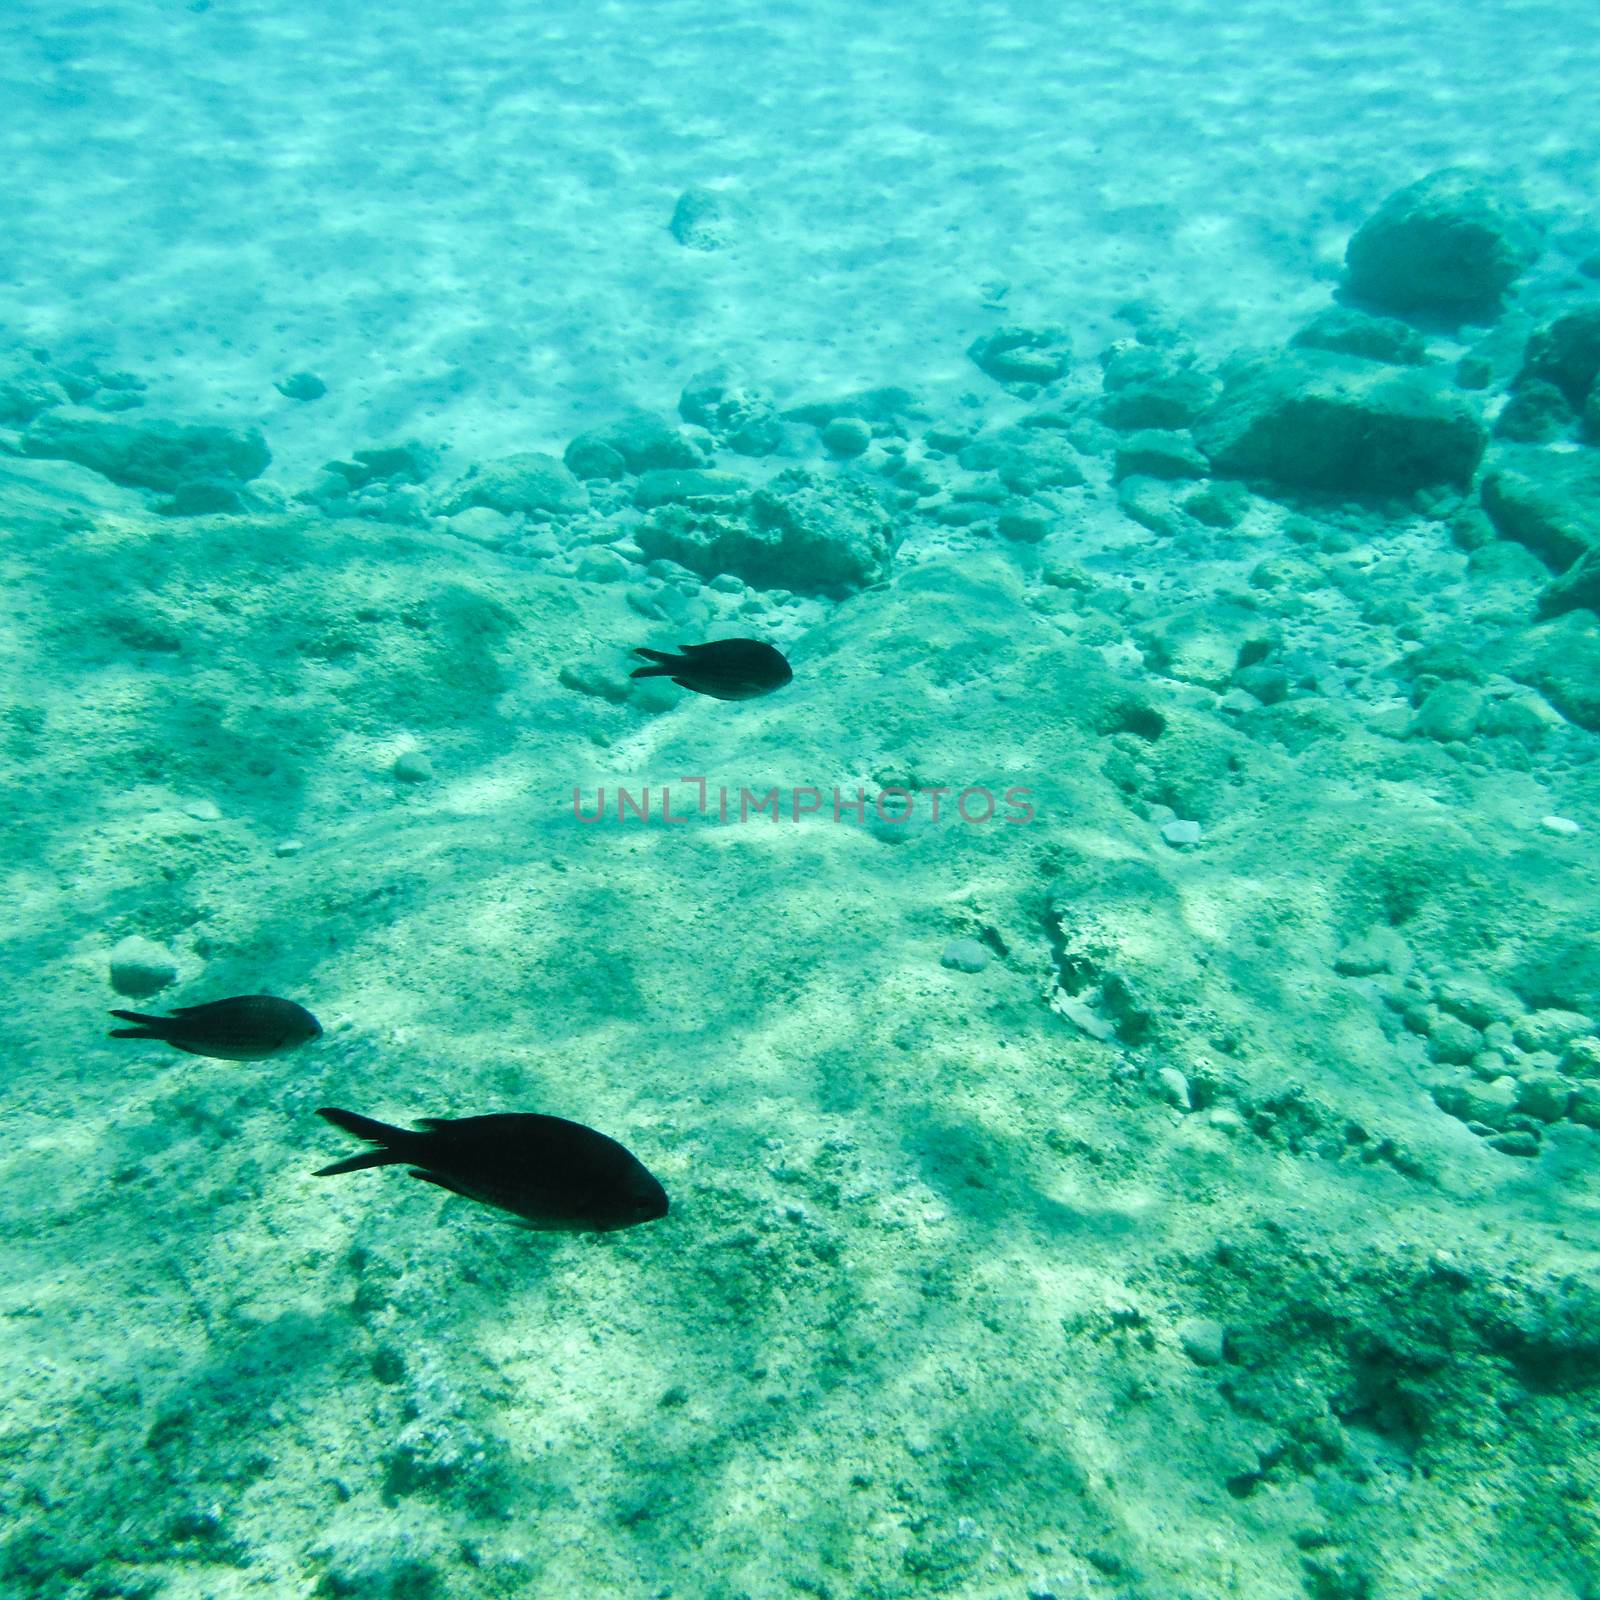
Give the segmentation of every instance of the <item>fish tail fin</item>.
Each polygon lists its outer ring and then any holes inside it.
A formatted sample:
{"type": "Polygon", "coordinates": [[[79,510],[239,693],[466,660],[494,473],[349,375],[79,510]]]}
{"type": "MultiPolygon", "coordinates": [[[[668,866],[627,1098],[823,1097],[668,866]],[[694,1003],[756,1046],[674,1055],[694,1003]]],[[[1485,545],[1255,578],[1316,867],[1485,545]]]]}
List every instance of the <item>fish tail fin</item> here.
{"type": "Polygon", "coordinates": [[[630,675],[635,679],[665,676],[671,676],[677,668],[674,664],[676,658],[669,653],[647,648],[640,647],[633,652],[653,664],[637,668],[630,675]]]}
{"type": "Polygon", "coordinates": [[[334,1108],[319,1108],[317,1114],[337,1127],[382,1148],[366,1151],[320,1168],[312,1175],[327,1176],[407,1161],[410,1157],[398,1152],[394,1146],[406,1143],[412,1136],[407,1131],[361,1115],[334,1108]]]}
{"type": "Polygon", "coordinates": [[[108,1036],[116,1038],[151,1039],[164,1039],[171,1019],[127,1010],[115,1009],[108,1013],[113,1017],[137,1026],[110,1030],[108,1036]]]}

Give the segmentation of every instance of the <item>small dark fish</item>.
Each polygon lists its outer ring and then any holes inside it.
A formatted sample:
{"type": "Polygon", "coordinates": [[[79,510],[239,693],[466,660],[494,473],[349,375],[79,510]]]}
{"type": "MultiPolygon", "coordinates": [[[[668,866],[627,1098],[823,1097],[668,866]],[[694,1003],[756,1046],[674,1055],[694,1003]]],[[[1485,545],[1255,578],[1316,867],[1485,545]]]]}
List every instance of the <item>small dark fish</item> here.
{"type": "Polygon", "coordinates": [[[547,1231],[614,1231],[666,1216],[669,1201],[662,1186],[634,1156],[616,1141],[586,1126],[552,1116],[522,1113],[491,1114],[457,1119],[421,1118],[420,1131],[400,1128],[340,1109],[322,1108],[316,1113],[336,1126],[379,1147],[320,1168],[315,1175],[327,1176],[378,1166],[407,1164],[413,1177],[520,1217],[533,1229],[547,1231]]]}
{"type": "Polygon", "coordinates": [[[731,639],[680,646],[680,656],[642,647],[633,652],[653,664],[633,670],[633,679],[667,676],[681,687],[721,700],[736,701],[759,697],[778,690],[792,681],[792,670],[786,658],[774,646],[752,639],[731,639]]]}
{"type": "Polygon", "coordinates": [[[126,1010],[112,1010],[110,1015],[137,1026],[111,1030],[110,1037],[162,1041],[190,1054],[228,1060],[255,1060],[281,1053],[320,1036],[322,1028],[311,1012],[293,1002],[269,995],[248,995],[228,998],[194,1006],[174,1008],[171,1016],[150,1015],[126,1010]]]}

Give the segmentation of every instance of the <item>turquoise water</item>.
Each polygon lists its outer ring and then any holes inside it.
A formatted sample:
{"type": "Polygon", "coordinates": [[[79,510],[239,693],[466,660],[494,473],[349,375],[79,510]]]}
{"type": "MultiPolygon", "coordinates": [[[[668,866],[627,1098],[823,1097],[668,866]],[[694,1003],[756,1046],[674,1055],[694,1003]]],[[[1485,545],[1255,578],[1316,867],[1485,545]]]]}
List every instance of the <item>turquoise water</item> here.
{"type": "Polygon", "coordinates": [[[0,1163],[0,1597],[962,1600],[1572,1600],[1599,1595],[1600,1173],[1600,222],[1594,211],[1600,28],[1576,5],[1211,7],[588,5],[313,7],[13,4],[0,13],[0,433],[6,1010],[0,1163]],[[307,1007],[319,1028],[195,1038],[108,1038],[113,1019],[265,993],[307,1007]],[[648,652],[738,638],[777,649],[724,667],[633,678],[648,652]],[[482,1124],[463,1147],[422,1122],[509,1114],[569,1121],[482,1124]],[[391,1139],[413,1167],[318,1176],[391,1139]]]}

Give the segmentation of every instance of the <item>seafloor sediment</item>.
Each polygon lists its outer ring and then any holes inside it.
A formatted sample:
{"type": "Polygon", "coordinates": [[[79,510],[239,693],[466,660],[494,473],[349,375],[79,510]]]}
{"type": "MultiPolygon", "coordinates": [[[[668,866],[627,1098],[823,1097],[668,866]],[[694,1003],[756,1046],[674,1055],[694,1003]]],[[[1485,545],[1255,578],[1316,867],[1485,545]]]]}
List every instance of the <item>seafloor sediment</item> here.
{"type": "Polygon", "coordinates": [[[972,345],[967,399],[943,412],[900,385],[780,406],[723,374],[690,383],[676,416],[627,416],[553,451],[469,463],[412,440],[365,440],[304,484],[264,478],[271,442],[237,419],[147,419],[138,376],[12,351],[0,445],[4,578],[6,1095],[0,1191],[0,1577],[9,1596],[845,1596],[1567,1597],[1595,1592],[1600,956],[1594,939],[1600,779],[1595,263],[1520,299],[1514,282],[1538,248],[1499,202],[1443,179],[1380,213],[1402,232],[1431,207],[1478,227],[1505,271],[1486,305],[1410,307],[1383,267],[1288,347],[1203,360],[1179,321],[1136,302],[1105,350],[1076,350],[1069,325],[996,327],[972,345]],[[603,1237],[530,1236],[386,1172],[319,1183],[310,1170],[344,1152],[313,1111],[330,1103],[393,1119],[529,1108],[581,1119],[625,1140],[671,1191],[667,1220],[603,1237]],[[118,988],[161,1005],[268,988],[313,1006],[325,1037],[281,1062],[210,1062],[102,1037],[118,988]],[[792,656],[793,684],[737,706],[627,678],[630,648],[736,634],[772,639],[792,656]]]}

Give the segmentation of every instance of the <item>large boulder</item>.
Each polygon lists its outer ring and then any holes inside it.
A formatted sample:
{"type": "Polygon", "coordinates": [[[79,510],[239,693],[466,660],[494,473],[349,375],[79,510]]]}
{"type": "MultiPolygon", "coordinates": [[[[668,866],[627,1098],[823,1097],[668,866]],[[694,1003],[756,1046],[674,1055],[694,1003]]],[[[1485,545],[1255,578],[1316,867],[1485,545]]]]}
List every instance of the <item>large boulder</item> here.
{"type": "Polygon", "coordinates": [[[1539,244],[1535,229],[1516,207],[1473,172],[1446,167],[1390,195],[1348,242],[1345,287],[1358,297],[1398,311],[1433,311],[1448,316],[1487,315],[1495,312],[1505,291],[1539,256],[1539,244]]]}
{"type": "Polygon", "coordinates": [[[1218,399],[1193,425],[1194,437],[1218,474],[1291,486],[1357,493],[1405,493],[1429,485],[1469,483],[1485,448],[1486,430],[1474,407],[1442,376],[1428,369],[1382,366],[1331,352],[1303,350],[1257,358],[1232,370],[1218,399]]]}
{"type": "Polygon", "coordinates": [[[270,464],[271,453],[257,429],[240,431],[216,425],[187,425],[161,420],[121,421],[79,408],[63,408],[40,415],[22,436],[22,453],[34,457],[71,460],[125,486],[175,493],[184,485],[200,482],[236,484],[253,480],[270,464]]]}
{"type": "Polygon", "coordinates": [[[894,529],[892,518],[869,488],[860,482],[797,468],[785,471],[740,507],[726,509],[668,503],[658,508],[635,530],[635,541],[648,558],[665,557],[707,578],[728,572],[756,587],[775,587],[839,597],[877,581],[888,572],[894,529]]]}

